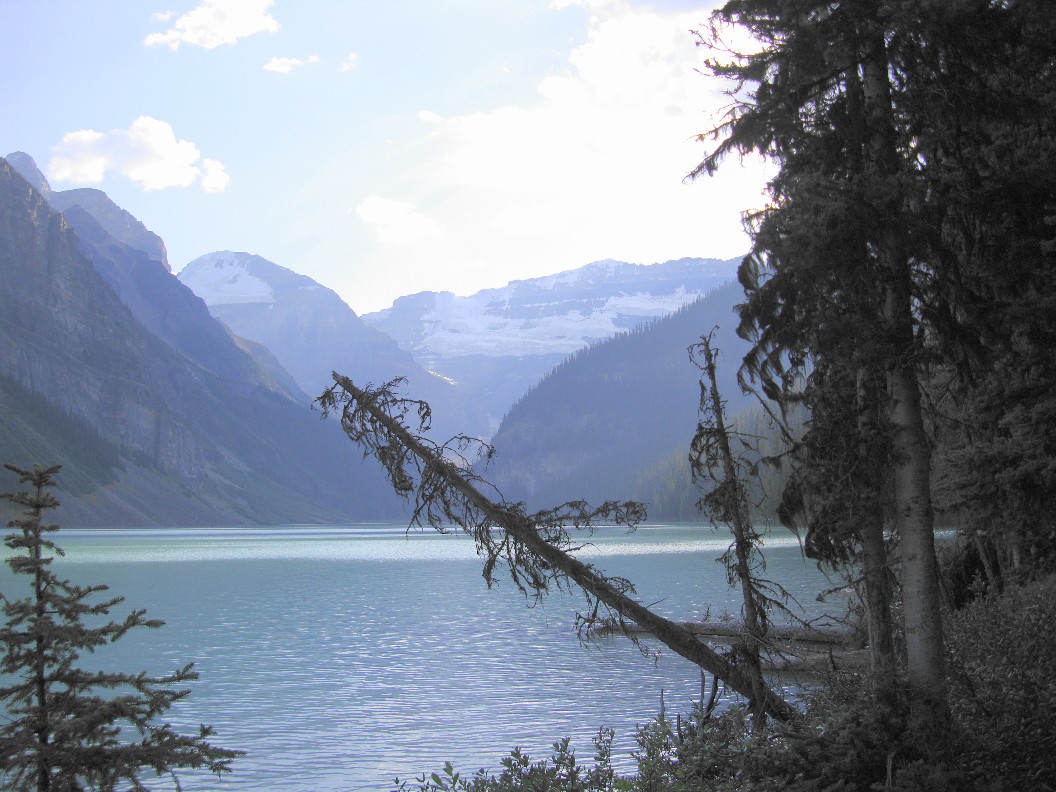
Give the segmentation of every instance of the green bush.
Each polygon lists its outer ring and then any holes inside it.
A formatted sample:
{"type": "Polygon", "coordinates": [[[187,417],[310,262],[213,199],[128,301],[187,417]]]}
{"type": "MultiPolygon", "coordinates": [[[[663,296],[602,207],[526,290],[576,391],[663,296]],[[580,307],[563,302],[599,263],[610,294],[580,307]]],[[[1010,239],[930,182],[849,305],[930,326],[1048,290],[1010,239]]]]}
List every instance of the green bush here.
{"type": "Polygon", "coordinates": [[[1002,596],[979,599],[954,615],[947,628],[953,719],[971,730],[973,746],[967,764],[975,775],[1002,780],[1008,790],[1040,790],[1056,788],[1056,641],[1053,637],[1053,626],[1056,622],[1056,577],[1023,586],[1009,587],[1002,596]]]}

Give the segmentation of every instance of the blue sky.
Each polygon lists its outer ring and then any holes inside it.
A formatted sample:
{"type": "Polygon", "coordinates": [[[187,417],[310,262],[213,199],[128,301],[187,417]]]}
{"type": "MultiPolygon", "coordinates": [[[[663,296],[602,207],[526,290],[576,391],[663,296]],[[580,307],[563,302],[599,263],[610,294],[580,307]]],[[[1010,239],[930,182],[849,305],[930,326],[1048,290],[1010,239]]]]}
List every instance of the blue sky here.
{"type": "Polygon", "coordinates": [[[572,268],[606,257],[643,263],[687,256],[733,257],[747,249],[739,214],[759,205],[767,168],[759,162],[729,162],[715,178],[682,183],[707,149],[693,135],[708,130],[727,101],[718,82],[697,72],[704,55],[689,32],[705,25],[712,3],[597,0],[195,0],[0,0],[1,154],[21,150],[33,156],[56,190],[88,185],[102,189],[166,240],[174,272],[199,255],[218,250],[249,251],[321,281],[361,313],[385,308],[400,294],[446,289],[460,294],[572,268]]]}

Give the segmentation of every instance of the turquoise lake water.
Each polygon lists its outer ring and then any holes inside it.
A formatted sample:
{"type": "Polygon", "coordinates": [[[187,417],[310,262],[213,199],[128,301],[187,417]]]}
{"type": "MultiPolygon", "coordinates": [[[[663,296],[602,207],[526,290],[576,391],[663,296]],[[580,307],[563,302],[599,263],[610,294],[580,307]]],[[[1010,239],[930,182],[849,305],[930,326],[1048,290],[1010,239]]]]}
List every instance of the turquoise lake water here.
{"type": "MultiPolygon", "coordinates": [[[[105,583],[127,601],[115,618],[134,606],[167,623],[161,630],[135,632],[90,661],[126,671],[168,672],[193,660],[201,676],[190,697],[170,710],[170,720],[189,732],[204,722],[216,727],[216,744],[249,752],[220,783],[210,775],[179,774],[186,790],[389,790],[393,780],[435,770],[448,760],[464,771],[498,767],[499,759],[516,745],[541,759],[556,739],[569,735],[580,757],[592,757],[591,738],[602,725],[616,729],[616,758],[629,767],[635,726],[655,716],[664,689],[668,712],[687,710],[700,691],[699,669],[669,652],[654,663],[619,635],[580,644],[572,626],[583,595],[558,593],[538,603],[526,599],[508,579],[489,591],[471,541],[460,536],[409,532],[402,525],[322,528],[166,530],[62,530],[54,538],[68,554],[55,562],[59,574],[81,584],[105,583]]],[[[645,526],[630,534],[614,527],[595,534],[580,555],[607,572],[632,579],[643,602],[676,619],[740,612],[718,559],[729,537],[704,526],[645,526]]],[[[783,584],[812,613],[820,612],[815,595],[832,584],[801,553],[796,539],[780,531],[766,542],[767,576],[783,584]]],[[[6,596],[25,596],[5,564],[0,571],[0,589],[6,596]]]]}

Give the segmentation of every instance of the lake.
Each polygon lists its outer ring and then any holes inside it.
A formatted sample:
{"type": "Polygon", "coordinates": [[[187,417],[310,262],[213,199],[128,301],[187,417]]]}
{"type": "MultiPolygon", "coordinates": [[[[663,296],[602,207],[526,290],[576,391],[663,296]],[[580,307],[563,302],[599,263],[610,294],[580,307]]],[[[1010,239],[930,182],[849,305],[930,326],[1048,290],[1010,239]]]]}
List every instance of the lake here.
{"type": "MultiPolygon", "coordinates": [[[[219,784],[213,775],[179,774],[186,790],[392,790],[392,780],[438,769],[449,759],[464,772],[497,765],[515,745],[542,759],[556,739],[569,735],[579,757],[592,757],[591,738],[602,725],[616,729],[615,751],[621,767],[629,767],[635,727],[656,716],[663,688],[669,714],[699,698],[700,676],[696,667],[668,652],[654,663],[619,635],[580,644],[572,626],[583,595],[560,593],[535,604],[505,579],[489,591],[471,541],[461,536],[407,531],[404,526],[374,526],[185,530],[62,530],[54,537],[67,554],[55,562],[59,574],[81,584],[105,583],[127,602],[112,613],[117,619],[134,606],[167,623],[164,629],[132,633],[91,661],[125,670],[165,674],[192,660],[201,675],[189,698],[169,710],[170,720],[188,732],[203,721],[216,727],[216,744],[249,752],[219,784]]],[[[740,612],[718,559],[730,540],[709,526],[654,526],[601,529],[579,555],[607,572],[634,580],[640,600],[677,619],[740,612]]],[[[831,584],[801,552],[795,537],[778,531],[766,543],[768,576],[782,583],[813,614],[820,610],[814,596],[831,584]]],[[[5,563],[0,570],[0,589],[7,596],[25,596],[17,582],[5,563]]]]}

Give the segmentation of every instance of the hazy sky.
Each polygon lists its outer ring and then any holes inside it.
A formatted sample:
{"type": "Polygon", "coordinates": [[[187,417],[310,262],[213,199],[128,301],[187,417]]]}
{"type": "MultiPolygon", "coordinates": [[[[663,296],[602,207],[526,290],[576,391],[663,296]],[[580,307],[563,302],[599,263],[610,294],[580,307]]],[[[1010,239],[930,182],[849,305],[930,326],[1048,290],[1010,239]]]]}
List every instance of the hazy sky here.
{"type": "Polygon", "coordinates": [[[762,165],[730,161],[717,178],[682,182],[708,149],[693,136],[710,128],[726,101],[722,84],[697,72],[704,55],[689,32],[704,26],[714,2],[597,0],[0,0],[0,155],[21,149],[33,156],[56,189],[97,186],[165,239],[174,271],[203,253],[221,250],[251,251],[335,289],[360,314],[386,307],[398,296],[428,289],[464,294],[609,258],[648,263],[686,256],[732,257],[747,249],[739,213],[761,203],[762,165]]]}

